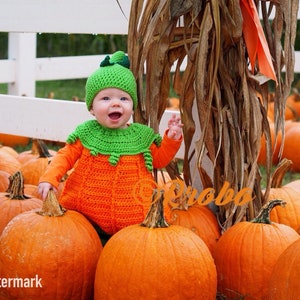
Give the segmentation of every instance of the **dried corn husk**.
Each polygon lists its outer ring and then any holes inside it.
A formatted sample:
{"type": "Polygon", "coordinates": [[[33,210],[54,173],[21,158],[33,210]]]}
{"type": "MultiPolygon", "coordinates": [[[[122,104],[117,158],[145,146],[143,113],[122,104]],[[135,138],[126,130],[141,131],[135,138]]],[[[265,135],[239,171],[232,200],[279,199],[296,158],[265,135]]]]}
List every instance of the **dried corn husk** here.
{"type": "Polygon", "coordinates": [[[283,132],[285,102],[290,90],[293,79],[294,53],[298,5],[298,0],[244,2],[255,5],[261,13],[264,36],[272,59],[275,80],[271,80],[260,73],[261,62],[257,60],[253,66],[249,67],[249,58],[245,41],[243,27],[244,20],[239,0],[215,0],[205,1],[187,0],[132,0],[128,33],[128,51],[131,61],[131,66],[138,83],[139,106],[135,116],[135,121],[147,124],[158,131],[158,125],[167,103],[170,87],[180,96],[180,109],[184,130],[185,155],[184,164],[184,180],[187,185],[195,185],[199,180],[203,188],[213,185],[217,192],[221,189],[225,181],[230,182],[235,193],[245,187],[252,187],[254,200],[245,206],[237,206],[232,203],[219,207],[218,216],[224,230],[243,219],[252,219],[264,203],[266,198],[262,191],[260,184],[261,179],[257,161],[260,145],[261,136],[265,134],[267,142],[267,182],[266,195],[270,187],[271,151],[270,129],[267,117],[268,95],[273,87],[275,92],[275,130],[283,132]],[[205,161],[209,162],[209,167],[205,166],[205,161]],[[184,63],[186,68],[180,68],[184,63]],[[146,86],[142,85],[145,79],[146,86]]]}

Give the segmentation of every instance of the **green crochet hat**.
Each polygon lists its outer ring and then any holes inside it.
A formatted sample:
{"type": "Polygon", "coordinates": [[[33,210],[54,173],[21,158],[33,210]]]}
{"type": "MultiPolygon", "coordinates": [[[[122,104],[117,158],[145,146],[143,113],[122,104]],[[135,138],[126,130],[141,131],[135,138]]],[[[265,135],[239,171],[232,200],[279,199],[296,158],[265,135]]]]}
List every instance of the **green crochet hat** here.
{"type": "Polygon", "coordinates": [[[86,103],[88,110],[90,110],[94,97],[102,90],[108,88],[117,88],[122,90],[128,93],[132,97],[134,110],[137,106],[137,90],[136,81],[134,76],[130,69],[130,62],[128,56],[122,51],[116,51],[111,57],[107,56],[105,58],[101,63],[99,67],[95,72],[91,74],[87,80],[85,89],[86,91],[86,103]]]}

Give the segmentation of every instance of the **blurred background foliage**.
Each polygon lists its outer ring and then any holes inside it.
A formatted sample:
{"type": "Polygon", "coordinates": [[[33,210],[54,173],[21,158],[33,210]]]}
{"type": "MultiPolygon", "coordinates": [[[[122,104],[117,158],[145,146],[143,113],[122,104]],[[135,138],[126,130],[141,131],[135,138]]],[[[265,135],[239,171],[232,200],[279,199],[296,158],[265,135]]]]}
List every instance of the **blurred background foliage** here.
{"type": "MultiPolygon", "coordinates": [[[[94,55],[110,53],[120,50],[127,52],[127,35],[114,35],[78,34],[65,34],[43,33],[37,35],[37,57],[73,56],[82,55],[94,55]]],[[[49,92],[48,85],[58,89],[63,85],[66,90],[59,97],[65,99],[73,98],[69,95],[77,95],[74,97],[82,98],[83,94],[79,91],[71,91],[77,84],[82,90],[85,80],[79,79],[73,80],[45,82],[37,82],[37,97],[47,97],[49,92]]],[[[0,59],[8,59],[8,32],[0,32],[0,59]]],[[[297,28],[298,28],[296,37],[295,50],[300,52],[300,21],[298,21],[297,28]]],[[[300,90],[300,74],[295,74],[295,77],[293,87],[300,90]]],[[[0,93],[6,93],[7,86],[2,84],[0,86],[0,93]]]]}
{"type": "MultiPolygon", "coordinates": [[[[119,50],[127,51],[127,35],[106,35],[84,34],[63,34],[43,33],[37,35],[37,57],[71,56],[82,55],[92,55],[110,53],[119,50]]],[[[0,59],[8,59],[8,33],[4,32],[0,32],[0,59]]]]}
{"type": "MultiPolygon", "coordinates": [[[[67,56],[78,55],[94,55],[98,54],[111,53],[117,50],[122,50],[127,52],[127,35],[109,35],[75,34],[61,34],[43,33],[37,35],[37,57],[67,56]]],[[[0,32],[0,59],[8,59],[8,32],[0,32]]],[[[297,29],[298,27],[295,46],[295,51],[300,51],[300,22],[298,19],[297,29]]]]}

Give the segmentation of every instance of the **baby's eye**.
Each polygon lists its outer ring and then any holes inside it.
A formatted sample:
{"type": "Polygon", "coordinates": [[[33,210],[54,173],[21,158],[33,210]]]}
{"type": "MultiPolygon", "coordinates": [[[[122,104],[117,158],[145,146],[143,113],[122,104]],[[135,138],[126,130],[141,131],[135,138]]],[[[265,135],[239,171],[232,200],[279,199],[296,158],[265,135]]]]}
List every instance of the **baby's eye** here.
{"type": "Polygon", "coordinates": [[[125,101],[129,99],[125,97],[121,97],[120,99],[121,101],[125,101]]]}
{"type": "Polygon", "coordinates": [[[101,99],[105,100],[109,100],[109,97],[106,96],[101,99]]]}

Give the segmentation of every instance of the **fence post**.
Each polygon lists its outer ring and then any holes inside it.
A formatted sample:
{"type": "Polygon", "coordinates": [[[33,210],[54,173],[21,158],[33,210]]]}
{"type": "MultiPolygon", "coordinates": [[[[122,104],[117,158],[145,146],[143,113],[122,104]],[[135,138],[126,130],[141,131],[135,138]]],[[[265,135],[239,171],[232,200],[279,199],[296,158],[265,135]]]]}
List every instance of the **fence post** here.
{"type": "Polygon", "coordinates": [[[9,33],[8,50],[8,60],[15,60],[15,82],[8,84],[8,94],[12,95],[23,96],[21,95],[35,97],[35,78],[36,56],[36,33],[14,33],[9,33]]]}

